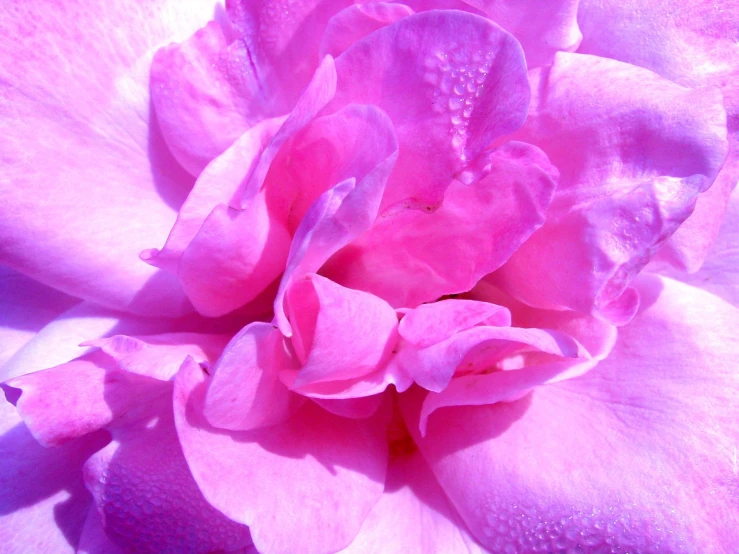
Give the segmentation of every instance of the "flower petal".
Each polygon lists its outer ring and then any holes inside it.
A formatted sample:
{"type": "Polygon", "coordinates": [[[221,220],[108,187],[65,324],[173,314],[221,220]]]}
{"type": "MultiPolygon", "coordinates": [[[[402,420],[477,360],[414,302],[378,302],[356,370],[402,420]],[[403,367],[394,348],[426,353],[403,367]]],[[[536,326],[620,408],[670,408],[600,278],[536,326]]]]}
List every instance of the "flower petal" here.
{"type": "Polygon", "coordinates": [[[547,216],[547,223],[528,240],[498,273],[495,282],[522,300],[536,307],[598,313],[620,324],[627,322],[637,308],[635,293],[622,298],[631,279],[644,267],[659,246],[691,214],[697,195],[711,185],[726,155],[725,116],[718,91],[685,89],[641,68],[591,56],[558,53],[553,67],[532,74],[532,89],[539,92],[526,124],[517,137],[540,146],[561,171],[560,186],[547,216]]]}
{"type": "Polygon", "coordinates": [[[739,311],[708,293],[670,280],[647,277],[636,281],[644,302],[641,311],[629,325],[619,329],[619,339],[611,355],[583,377],[537,389],[535,393],[516,402],[483,407],[446,409],[444,416],[430,419],[428,436],[422,439],[413,426],[421,396],[401,406],[418,445],[448,496],[477,539],[493,551],[558,550],[584,546],[650,552],[691,551],[713,553],[735,550],[739,544],[739,516],[732,500],[736,491],[737,397],[739,373],[735,362],[739,347],[734,330],[739,322],[739,311]]]}
{"type": "Polygon", "coordinates": [[[35,552],[74,553],[79,542],[85,520],[91,505],[91,498],[84,486],[81,475],[82,465],[87,458],[106,444],[109,438],[105,432],[98,433],[76,440],[57,448],[44,448],[34,439],[23,424],[12,406],[2,401],[0,408],[0,489],[4,492],[0,496],[0,538],[5,552],[35,552]]]}
{"type": "Polygon", "coordinates": [[[500,267],[530,235],[544,223],[546,211],[555,188],[556,172],[541,151],[534,147],[520,143],[510,143],[482,156],[489,166],[481,180],[468,185],[452,180],[440,208],[432,213],[400,206],[382,213],[370,230],[331,258],[322,272],[343,285],[377,294],[395,307],[413,307],[448,294],[467,292],[485,275],[500,267]]]}
{"type": "Polygon", "coordinates": [[[264,430],[224,433],[209,426],[200,413],[205,385],[203,372],[198,365],[191,361],[184,365],[176,380],[175,397],[175,419],[181,444],[193,476],[209,502],[233,520],[249,525],[255,545],[259,551],[279,553],[336,551],[348,545],[382,492],[387,462],[387,449],[384,426],[377,419],[357,420],[333,416],[309,402],[289,420],[264,430]]]}
{"type": "Polygon", "coordinates": [[[201,0],[184,6],[181,2],[158,0],[142,6],[131,2],[106,3],[95,7],[73,0],[61,12],[53,1],[19,5],[8,11],[2,22],[3,89],[0,116],[5,130],[2,135],[3,167],[2,205],[0,209],[0,261],[32,277],[66,293],[111,307],[152,315],[177,315],[193,311],[175,280],[139,262],[137,255],[152,240],[163,239],[192,180],[176,163],[165,147],[149,109],[148,74],[151,53],[161,44],[192,32],[212,15],[213,3],[201,0]]]}
{"type": "Polygon", "coordinates": [[[269,323],[255,322],[244,327],[230,342],[212,371],[213,376],[208,387],[203,408],[204,415],[210,424],[219,428],[237,431],[246,431],[279,423],[292,415],[300,405],[300,398],[285,387],[278,377],[279,371],[297,366],[286,352],[281,333],[269,323]]]}
{"type": "Polygon", "coordinates": [[[336,97],[326,109],[335,111],[351,102],[377,105],[387,113],[395,124],[400,146],[398,161],[383,202],[383,209],[405,199],[417,207],[437,207],[453,176],[496,138],[517,129],[524,121],[530,93],[525,74],[525,63],[518,42],[487,19],[459,11],[433,11],[405,17],[368,35],[348,49],[335,60],[338,77],[336,97]]]}
{"type": "Polygon", "coordinates": [[[699,268],[717,234],[729,196],[739,180],[739,57],[738,32],[739,8],[735,2],[725,0],[708,3],[698,0],[639,1],[609,2],[601,0],[581,0],[578,17],[584,37],[578,51],[620,60],[649,69],[674,82],[690,87],[718,87],[724,96],[731,147],[729,158],[712,188],[698,196],[695,211],[668,241],[660,255],[677,267],[693,272],[699,268]]]}
{"type": "Polygon", "coordinates": [[[485,552],[471,536],[449,502],[420,454],[416,453],[391,460],[383,494],[378,502],[366,518],[358,535],[347,549],[342,550],[340,554],[365,554],[369,552],[382,552],[388,554],[435,554],[440,552],[453,553],[481,554],[485,552]]]}
{"type": "MultiPolygon", "coordinates": [[[[113,433],[113,441],[90,458],[85,464],[83,473],[86,485],[92,494],[105,531],[113,542],[129,551],[154,554],[168,551],[193,552],[232,551],[251,544],[248,528],[228,519],[207,502],[193,479],[179,444],[172,416],[171,395],[165,395],[157,400],[146,404],[135,413],[126,415],[128,421],[113,433]]],[[[171,394],[171,385],[163,385],[171,394]]]]}
{"type": "Polygon", "coordinates": [[[15,271],[0,265],[0,368],[25,344],[39,331],[58,316],[80,302],[80,300],[45,286],[15,271]]]}

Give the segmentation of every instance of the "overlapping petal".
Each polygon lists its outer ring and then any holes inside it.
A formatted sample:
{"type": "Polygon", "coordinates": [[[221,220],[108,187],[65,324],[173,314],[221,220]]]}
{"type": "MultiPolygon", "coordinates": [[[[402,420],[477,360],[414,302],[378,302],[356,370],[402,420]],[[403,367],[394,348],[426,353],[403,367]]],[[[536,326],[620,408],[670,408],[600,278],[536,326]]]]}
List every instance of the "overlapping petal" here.
{"type": "Polygon", "coordinates": [[[733,332],[739,311],[708,293],[665,279],[649,277],[637,281],[643,299],[641,311],[629,325],[620,329],[618,341],[611,355],[585,376],[538,389],[531,395],[515,402],[484,407],[447,409],[443,417],[429,420],[428,435],[423,439],[413,428],[421,397],[402,405],[418,446],[453,504],[478,540],[492,551],[556,550],[576,547],[633,549],[642,552],[684,551],[723,552],[738,545],[736,508],[731,499],[736,492],[737,389],[736,338],[733,332]]]}
{"type": "Polygon", "coordinates": [[[559,189],[547,215],[547,223],[519,249],[497,275],[498,283],[527,303],[540,307],[594,312],[615,323],[625,323],[635,312],[639,299],[626,287],[661,245],[691,213],[697,196],[712,184],[726,156],[725,113],[717,90],[692,90],[678,86],[646,70],[618,62],[584,55],[559,53],[553,67],[532,73],[532,89],[538,91],[526,124],[517,136],[540,146],[561,172],[559,189]]]}

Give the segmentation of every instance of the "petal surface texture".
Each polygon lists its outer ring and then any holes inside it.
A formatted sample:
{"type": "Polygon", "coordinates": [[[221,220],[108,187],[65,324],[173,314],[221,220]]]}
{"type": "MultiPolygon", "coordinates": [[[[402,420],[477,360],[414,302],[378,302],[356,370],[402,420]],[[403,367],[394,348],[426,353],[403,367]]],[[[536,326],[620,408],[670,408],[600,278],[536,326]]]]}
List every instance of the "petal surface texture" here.
{"type": "Polygon", "coordinates": [[[540,388],[521,400],[484,407],[443,409],[430,417],[426,439],[414,432],[412,402],[403,405],[410,430],[441,485],[477,539],[493,552],[528,552],[539,546],[545,551],[588,546],[649,552],[725,552],[739,546],[736,504],[731,501],[736,490],[737,394],[736,337],[737,309],[711,294],[668,279],[645,275],[636,282],[642,296],[642,309],[630,325],[620,329],[617,344],[609,357],[585,376],[540,388]]]}

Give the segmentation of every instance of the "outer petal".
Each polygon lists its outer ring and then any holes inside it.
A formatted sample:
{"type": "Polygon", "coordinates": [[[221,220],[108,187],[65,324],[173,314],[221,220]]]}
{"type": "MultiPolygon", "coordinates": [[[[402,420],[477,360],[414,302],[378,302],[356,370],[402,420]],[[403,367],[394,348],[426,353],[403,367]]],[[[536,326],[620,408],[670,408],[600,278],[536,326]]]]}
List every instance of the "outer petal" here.
{"type": "MultiPolygon", "coordinates": [[[[723,553],[739,547],[739,513],[733,500],[737,486],[736,456],[739,377],[735,361],[739,345],[733,330],[739,322],[739,311],[710,294],[673,281],[648,277],[637,282],[644,300],[641,313],[628,326],[621,328],[614,352],[594,370],[580,378],[538,389],[534,395],[515,402],[485,407],[447,409],[445,417],[429,421],[429,436],[415,439],[447,494],[477,539],[493,551],[523,552],[539,548],[545,551],[577,547],[632,550],[642,552],[692,552],[723,553]]],[[[405,404],[405,414],[411,417],[412,406],[405,404]]]]}
{"type": "Polygon", "coordinates": [[[536,102],[519,137],[539,145],[561,171],[560,185],[545,223],[499,272],[497,279],[504,288],[526,302],[537,307],[595,312],[616,323],[624,323],[633,315],[637,304],[635,295],[627,291],[628,282],[644,267],[659,246],[691,213],[697,195],[711,185],[726,155],[725,116],[719,92],[687,90],[641,68],[590,56],[559,53],[552,68],[532,74],[533,88],[538,91],[536,102]]]}
{"type": "Polygon", "coordinates": [[[357,533],[366,516],[381,494],[385,477],[387,454],[383,425],[374,418],[370,420],[355,420],[333,416],[310,403],[284,423],[263,430],[235,433],[223,433],[209,426],[201,414],[202,396],[204,392],[203,372],[194,362],[184,364],[176,382],[175,395],[175,419],[181,444],[193,476],[209,502],[230,518],[249,525],[257,550],[277,553],[308,552],[332,552],[347,546],[357,533]]]}
{"type": "Polygon", "coordinates": [[[721,88],[727,112],[731,146],[729,158],[712,188],[698,197],[695,212],[667,242],[660,256],[674,265],[692,272],[699,268],[717,234],[727,200],[739,180],[739,58],[739,8],[735,2],[725,0],[709,3],[698,0],[639,1],[609,2],[601,0],[581,0],[578,16],[584,38],[578,51],[620,60],[647,68],[673,81],[689,87],[713,86],[721,88]]]}
{"type": "Polygon", "coordinates": [[[42,446],[34,439],[22,423],[12,406],[4,402],[0,406],[0,488],[3,492],[0,496],[0,538],[5,552],[30,554],[38,552],[74,553],[79,542],[84,522],[91,505],[91,499],[82,481],[82,465],[89,456],[105,445],[108,439],[105,433],[98,433],[72,442],[62,447],[50,449],[42,446]]]}
{"type": "Polygon", "coordinates": [[[364,522],[358,535],[347,549],[342,550],[340,554],[365,554],[371,552],[381,552],[389,554],[419,554],[454,553],[481,554],[485,552],[471,536],[449,502],[420,454],[416,453],[390,460],[384,493],[364,522]]]}
{"type": "Polygon", "coordinates": [[[86,2],[68,2],[60,12],[56,2],[16,3],[2,19],[2,109],[2,205],[0,209],[0,258],[10,266],[64,292],[109,306],[149,314],[181,314],[192,310],[175,281],[136,260],[138,254],[150,241],[163,239],[191,182],[167,151],[149,109],[148,74],[150,55],[161,44],[190,33],[212,15],[213,5],[205,0],[184,5],[180,2],[158,0],[142,6],[128,2],[102,4],[92,9],[86,2]]]}
{"type": "MultiPolygon", "coordinates": [[[[230,520],[207,502],[193,479],[179,444],[172,417],[171,396],[166,395],[156,401],[148,403],[135,412],[128,414],[126,423],[113,433],[113,441],[90,458],[84,465],[84,482],[92,494],[105,531],[112,541],[127,551],[157,554],[163,552],[195,552],[204,554],[215,551],[232,551],[251,544],[248,528],[230,520]]],[[[171,385],[163,385],[171,393],[171,385]]]]}
{"type": "Polygon", "coordinates": [[[520,143],[510,143],[489,154],[483,154],[476,164],[489,165],[480,180],[469,184],[452,181],[438,210],[431,213],[400,206],[383,213],[370,230],[333,256],[327,263],[323,273],[346,286],[370,292],[383,298],[395,307],[413,307],[448,294],[468,291],[485,275],[500,267],[530,235],[544,223],[545,213],[555,188],[556,171],[539,149],[520,143]]]}
{"type": "Polygon", "coordinates": [[[204,402],[204,415],[214,427],[238,431],[246,431],[279,423],[292,415],[300,405],[300,397],[288,390],[279,379],[278,375],[281,370],[292,368],[297,365],[286,350],[283,338],[279,331],[268,323],[256,322],[248,325],[233,338],[213,369],[212,376],[204,402]]]}
{"type": "Polygon", "coordinates": [[[374,104],[383,109],[394,122],[400,145],[398,162],[383,201],[384,208],[406,199],[415,207],[434,210],[438,206],[453,176],[496,138],[517,129],[524,121],[530,93],[524,74],[525,66],[521,50],[515,39],[484,18],[459,11],[433,11],[405,17],[365,37],[336,59],[338,80],[336,97],[327,109],[336,110],[350,102],[374,104]]]}
{"type": "Polygon", "coordinates": [[[80,301],[63,293],[47,287],[4,266],[0,266],[0,368],[6,362],[44,326],[80,301]]]}

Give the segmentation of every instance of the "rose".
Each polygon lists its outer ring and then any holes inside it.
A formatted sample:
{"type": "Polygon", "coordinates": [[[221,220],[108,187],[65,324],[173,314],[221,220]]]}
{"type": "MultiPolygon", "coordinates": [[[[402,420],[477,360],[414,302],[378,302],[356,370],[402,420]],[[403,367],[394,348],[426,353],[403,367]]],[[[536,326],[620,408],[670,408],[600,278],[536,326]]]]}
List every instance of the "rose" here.
{"type": "MultiPolygon", "coordinates": [[[[732,545],[731,522],[737,515],[730,507],[724,465],[731,460],[731,445],[735,433],[731,414],[736,404],[732,367],[723,359],[735,350],[723,335],[722,325],[731,326],[736,312],[709,296],[664,280],[662,292],[658,281],[643,278],[635,284],[647,306],[620,334],[619,342],[609,355],[614,329],[583,314],[550,312],[529,308],[510,297],[499,287],[540,308],[576,308],[620,323],[630,318],[636,290],[625,288],[655,248],[689,212],[693,196],[708,185],[721,164],[720,113],[715,94],[685,91],[651,74],[609,62],[560,55],[551,68],[531,71],[532,82],[554,84],[544,103],[538,97],[518,138],[540,144],[562,172],[559,191],[547,213],[547,222],[492,279],[498,288],[488,282],[478,285],[467,300],[448,300],[401,312],[397,332],[384,303],[415,307],[425,293],[434,296],[466,291],[486,273],[492,271],[511,254],[505,253],[496,261],[478,238],[479,232],[468,220],[488,226],[492,223],[484,218],[494,201],[482,194],[472,201],[460,184],[448,187],[442,205],[428,216],[406,208],[387,211],[388,198],[409,193],[391,180],[387,181],[380,220],[375,219],[371,192],[381,185],[356,178],[362,175],[357,166],[348,167],[355,182],[325,183],[330,188],[309,208],[315,198],[302,199],[307,217],[285,222],[271,202],[246,202],[241,213],[215,207],[224,192],[213,186],[224,182],[223,174],[246,174],[249,169],[236,166],[243,148],[261,147],[280,122],[265,121],[201,174],[168,241],[169,252],[147,254],[151,261],[172,269],[174,256],[184,289],[202,312],[228,311],[251,299],[238,296],[240,286],[224,289],[224,283],[268,284],[271,267],[236,262],[224,282],[215,281],[229,268],[228,260],[253,261],[253,246],[248,243],[246,253],[236,249],[245,241],[227,241],[236,231],[253,231],[247,226],[228,233],[231,221],[267,221],[254,231],[258,246],[269,251],[268,263],[279,257],[280,231],[263,233],[276,219],[294,245],[291,252],[282,252],[288,263],[281,290],[286,293],[287,318],[278,319],[282,334],[265,324],[253,323],[239,332],[212,369],[205,364],[216,359],[225,339],[244,323],[249,309],[259,310],[257,302],[229,320],[208,324],[197,318],[174,321],[124,319],[113,331],[118,337],[91,343],[102,350],[50,371],[9,382],[5,390],[24,415],[29,428],[46,444],[55,444],[83,434],[45,457],[35,448],[26,453],[36,466],[60,465],[66,474],[104,445],[105,432],[90,432],[105,425],[115,439],[85,463],[85,479],[99,510],[88,510],[89,500],[77,479],[47,471],[41,492],[17,480],[13,508],[34,503],[39,514],[60,500],[52,495],[46,503],[37,500],[64,488],[72,494],[64,510],[57,508],[59,528],[74,540],[80,533],[80,518],[88,517],[81,539],[83,550],[112,549],[111,541],[141,550],[237,548],[250,543],[244,527],[225,520],[208,502],[235,520],[250,523],[255,542],[265,550],[336,550],[354,538],[352,548],[361,552],[387,548],[393,532],[402,535],[393,541],[401,551],[422,549],[417,542],[401,546],[408,536],[419,536],[418,522],[408,516],[395,519],[395,514],[422,513],[421,520],[435,522],[425,537],[433,550],[454,551],[474,542],[469,533],[491,550],[602,546],[606,539],[639,549],[676,550],[684,543],[704,551],[732,545]],[[414,243],[409,229],[430,230],[445,249],[461,244],[443,231],[463,229],[475,239],[461,242],[475,262],[460,268],[452,267],[447,257],[428,252],[428,244],[417,240],[407,258],[434,264],[440,280],[415,279],[406,266],[381,251],[414,243]],[[383,478],[386,425],[381,420],[387,412],[376,392],[392,381],[400,390],[411,381],[440,394],[424,396],[417,387],[400,396],[389,429],[390,462],[387,479],[383,478]],[[607,95],[608,91],[589,92],[593,79],[606,77],[629,86],[636,80],[651,94],[607,95]],[[214,374],[212,379],[191,361],[183,366],[175,384],[174,404],[179,434],[174,434],[170,409],[172,384],[168,382],[188,354],[214,374]],[[586,376],[572,382],[543,388],[531,396],[525,395],[529,387],[582,373],[607,354],[607,360],[586,376]],[[295,518],[285,516],[304,502],[309,506],[322,502],[345,508],[338,513],[322,510],[295,518]],[[578,155],[563,156],[563,144],[571,145],[568,128],[588,131],[589,142],[578,141],[578,155]],[[333,256],[321,271],[341,283],[375,292],[380,298],[349,291],[337,283],[312,275],[328,256],[333,256]],[[587,431],[586,417],[591,427],[625,436],[624,444],[617,445],[587,431]],[[683,166],[658,156],[665,148],[681,147],[686,154],[683,166]],[[622,471],[620,461],[646,458],[657,459],[656,471],[643,463],[631,471],[622,471]],[[257,435],[204,432],[211,422],[224,430],[257,429],[257,435]],[[351,296],[344,306],[363,306],[361,319],[333,308],[351,296]],[[701,430],[684,431],[684,412],[704,423],[701,430]],[[571,109],[575,105],[580,118],[571,116],[558,128],[557,109],[571,109]],[[585,262],[599,261],[597,274],[582,271],[582,248],[586,245],[585,262]],[[700,320],[693,301],[711,307],[712,320],[700,320]],[[577,276],[564,287],[551,286],[563,281],[557,265],[577,276]],[[655,216],[630,227],[628,218],[654,214],[667,215],[665,222],[655,216]],[[667,183],[682,193],[677,199],[658,195],[667,183]],[[291,333],[292,355],[283,361],[283,337],[291,333]],[[365,234],[340,225],[366,221],[370,228],[365,234]],[[217,223],[218,241],[201,222],[204,216],[217,223]],[[723,398],[724,409],[707,410],[708,398],[723,398]],[[400,275],[388,283],[375,274],[392,269],[400,275]],[[552,276],[541,269],[551,252],[555,253],[552,276]],[[455,407],[461,404],[491,404],[500,400],[509,401],[486,408],[455,407]],[[358,360],[375,360],[358,369],[356,363],[340,366],[359,354],[358,360]],[[701,352],[702,362],[684,363],[688,353],[701,352]],[[365,319],[384,332],[362,333],[365,319]],[[609,112],[597,111],[597,101],[605,94],[609,112]],[[699,509],[683,491],[695,491],[700,497],[699,509]],[[405,231],[396,239],[386,228],[390,224],[405,231]],[[693,339],[678,345],[672,336],[675,332],[693,339]],[[210,336],[182,334],[186,330],[208,331],[210,336]],[[467,217],[477,203],[486,207],[473,217],[467,217]],[[570,484],[556,479],[575,470],[570,484]],[[670,119],[679,105],[681,114],[677,124],[670,119]],[[606,460],[596,455],[606,449],[614,455],[606,460]],[[656,356],[653,349],[657,340],[665,350],[656,356]],[[573,433],[564,434],[559,426],[565,421],[573,433]],[[188,227],[200,233],[202,247],[197,249],[197,238],[188,227]],[[150,475],[146,481],[135,473],[143,469],[150,475]],[[445,406],[443,419],[431,412],[445,406]],[[643,340],[645,331],[654,335],[652,343],[643,340]],[[665,106],[649,101],[656,93],[665,106]],[[554,469],[540,478],[544,464],[554,469]],[[647,114],[633,126],[634,114],[647,114]],[[607,180],[595,169],[608,168],[607,180]],[[316,461],[336,466],[329,472],[316,461]],[[605,191],[610,195],[607,202],[597,200],[605,191]],[[475,394],[461,393],[473,383],[475,394]],[[675,516],[663,505],[677,506],[675,516]],[[285,381],[301,394],[284,389],[285,381]],[[198,383],[205,378],[208,382],[207,391],[198,383]],[[238,473],[247,467],[248,481],[238,473]],[[652,432],[650,425],[660,426],[661,433],[652,432]],[[375,504],[384,482],[386,491],[375,504]],[[500,371],[487,372],[493,362],[500,371]],[[537,445],[541,453],[531,452],[531,444],[537,445]],[[609,149],[616,143],[621,149],[615,153],[609,149]],[[362,271],[362,263],[377,271],[362,271]],[[699,493],[712,489],[712,498],[699,493]],[[708,365],[712,371],[710,379],[704,373],[708,365]],[[345,348],[335,339],[340,332],[345,348]],[[145,335],[135,340],[122,335],[145,335]],[[487,303],[504,304],[510,311],[487,303]],[[509,312],[515,326],[509,329],[509,312]],[[398,299],[396,288],[406,294],[398,299]],[[617,490],[608,482],[618,480],[617,490]],[[641,141],[634,145],[634,132],[641,141]],[[331,365],[324,360],[335,355],[331,365]],[[376,309],[365,309],[368,301],[376,309]],[[100,530],[103,522],[108,538],[100,530]],[[626,406],[622,412],[612,406],[626,406]],[[685,326],[684,319],[696,320],[685,326]],[[680,485],[672,486],[672,476],[680,485]],[[674,490],[664,490],[667,482],[674,490]],[[272,518],[281,526],[276,530],[272,518]]],[[[105,245],[106,236],[88,235],[86,248],[66,248],[71,263],[60,264],[60,252],[33,239],[53,226],[70,230],[64,240],[81,240],[69,219],[55,220],[57,209],[40,225],[23,219],[7,245],[9,262],[68,291],[114,306],[125,305],[139,312],[168,310],[175,314],[187,309],[173,292],[179,289],[160,272],[142,289],[141,282],[151,277],[137,265],[122,264],[125,257],[94,245],[105,245]],[[39,250],[26,252],[29,242],[39,250]],[[124,271],[111,272],[118,264],[124,271]]],[[[531,189],[540,191],[539,204],[547,210],[552,179],[546,175],[548,166],[532,147],[509,146],[475,155],[475,134],[467,128],[464,167],[422,157],[431,180],[446,188],[444,171],[456,171],[479,194],[493,180],[499,194],[509,175],[524,179],[531,189]],[[489,171],[481,166],[493,161],[489,171]]],[[[80,341],[107,333],[114,324],[85,305],[45,329],[9,364],[9,371],[50,366],[76,355],[66,349],[80,341]],[[71,342],[51,347],[43,341],[50,336],[58,341],[66,335],[71,342]],[[79,338],[68,337],[70,325],[79,338]],[[81,328],[81,320],[93,328],[81,328]]],[[[238,135],[228,138],[239,118],[216,118],[211,136],[207,126],[188,127],[187,113],[157,103],[155,86],[154,101],[167,144],[183,166],[195,174],[201,171],[191,147],[220,148],[208,139],[225,141],[225,148],[238,135]]],[[[322,139],[343,138],[334,129],[355,120],[372,129],[371,136],[381,137],[382,113],[371,107],[342,112],[332,120],[303,121],[309,126],[273,150],[256,173],[284,170],[284,158],[311,146],[305,137],[322,139]]],[[[727,67],[719,65],[715,75],[706,75],[661,59],[660,52],[635,60],[631,51],[621,52],[604,32],[586,34],[581,50],[637,62],[686,85],[720,84],[727,67]]],[[[365,29],[367,20],[383,23],[408,17],[408,10],[400,7],[376,7],[376,11],[339,11],[333,6],[321,8],[333,17],[335,31],[347,17],[350,40],[361,38],[351,33],[365,29]]],[[[504,20],[505,27],[517,34],[526,51],[530,67],[547,66],[553,53],[535,40],[547,36],[546,44],[552,45],[552,34],[545,35],[527,18],[504,20]]],[[[266,101],[284,104],[280,107],[263,105],[250,116],[269,116],[292,110],[294,128],[302,112],[293,104],[303,85],[298,77],[291,81],[294,91],[279,81],[285,72],[276,71],[265,82],[272,88],[266,101]]],[[[670,247],[671,258],[699,256],[709,230],[694,216],[683,228],[682,245],[676,238],[670,247]]],[[[569,5],[556,6],[553,11],[564,19],[552,19],[555,49],[575,47],[574,12],[569,5]]],[[[413,140],[425,136],[411,125],[398,132],[400,152],[396,169],[419,157],[413,140]]],[[[618,8],[584,5],[578,15],[581,26],[596,25],[603,16],[610,22],[619,20],[618,8]]],[[[505,221],[494,231],[512,241],[512,250],[543,222],[534,217],[523,230],[505,221]],[[502,229],[519,234],[504,235],[502,229]]],[[[136,80],[118,75],[114,87],[127,101],[120,104],[135,112],[136,80]]],[[[351,160],[371,149],[382,169],[382,149],[360,144],[355,151],[337,139],[333,146],[351,160]]],[[[457,14],[430,14],[419,27],[427,37],[433,18],[440,24],[476,21],[457,14]]],[[[29,443],[20,426],[5,437],[14,461],[29,443]]],[[[150,159],[171,168],[170,176],[177,176],[177,166],[166,160],[166,150],[157,150],[156,127],[152,127],[150,159]]],[[[48,294],[40,320],[68,306],[73,300],[48,294]]],[[[312,58],[308,51],[290,52],[289,47],[284,59],[303,62],[296,74],[310,77],[313,67],[304,63],[312,58]]],[[[96,110],[80,110],[95,132],[110,129],[96,110]]],[[[717,181],[730,191],[734,168],[730,157],[717,181]]],[[[128,217],[118,221],[111,217],[122,210],[119,205],[104,211],[111,224],[136,229],[128,217]]],[[[436,191],[425,182],[426,189],[411,189],[411,200],[430,200],[436,191]]],[[[393,129],[403,128],[394,107],[372,98],[389,111],[393,129]]],[[[327,33],[326,46],[346,45],[346,36],[327,33]]],[[[56,526],[51,523],[42,537],[46,545],[54,545],[56,526]]],[[[270,52],[263,53],[257,69],[272,72],[270,52]]],[[[530,215],[507,196],[505,206],[519,216],[530,215]]],[[[715,184],[698,203],[718,203],[715,184]]],[[[100,70],[107,107],[111,96],[105,70],[100,70]]],[[[10,519],[11,534],[28,515],[22,512],[10,519]]],[[[494,112],[485,111],[485,97],[473,108],[492,121],[494,112]]],[[[440,151],[455,145],[454,137],[441,134],[440,151]]],[[[142,128],[133,123],[127,130],[135,142],[142,128]]],[[[102,152],[118,161],[117,143],[102,152]]],[[[152,223],[159,220],[156,204],[150,203],[152,223]]],[[[135,195],[141,206],[147,206],[145,190],[135,195]]],[[[299,42],[301,49],[321,46],[309,40],[299,42]]],[[[43,152],[44,143],[34,143],[28,152],[43,152]]],[[[145,176],[134,163],[131,170],[135,178],[145,176]]],[[[731,108],[731,84],[723,86],[731,108]]],[[[306,168],[321,174],[312,158],[306,168]]],[[[415,173],[401,181],[403,187],[414,181],[415,173]]],[[[710,36],[709,45],[721,44],[718,37],[710,36]]],[[[71,197],[76,189],[66,189],[61,196],[71,197]]],[[[73,173],[80,166],[71,164],[63,166],[73,173]]],[[[515,74],[515,67],[505,66],[504,73],[515,74]]],[[[294,30],[288,25],[284,30],[287,38],[294,30]]],[[[240,14],[232,12],[233,21],[240,22],[240,14]]],[[[403,46],[402,42],[390,49],[391,54],[403,46]]],[[[482,145],[492,137],[483,133],[482,145]]],[[[437,207],[433,202],[419,203],[423,206],[437,207]]],[[[296,190],[307,190],[300,180],[296,190]]],[[[83,136],[79,147],[90,144],[83,136]]],[[[210,101],[206,106],[229,104],[210,101]]],[[[421,12],[425,5],[411,7],[421,12]]],[[[383,143],[392,146],[392,136],[383,143]]],[[[30,285],[21,280],[21,290],[30,285]]],[[[732,295],[730,287],[720,292],[732,295]]],[[[268,301],[275,291],[265,293],[268,301]]]]}

